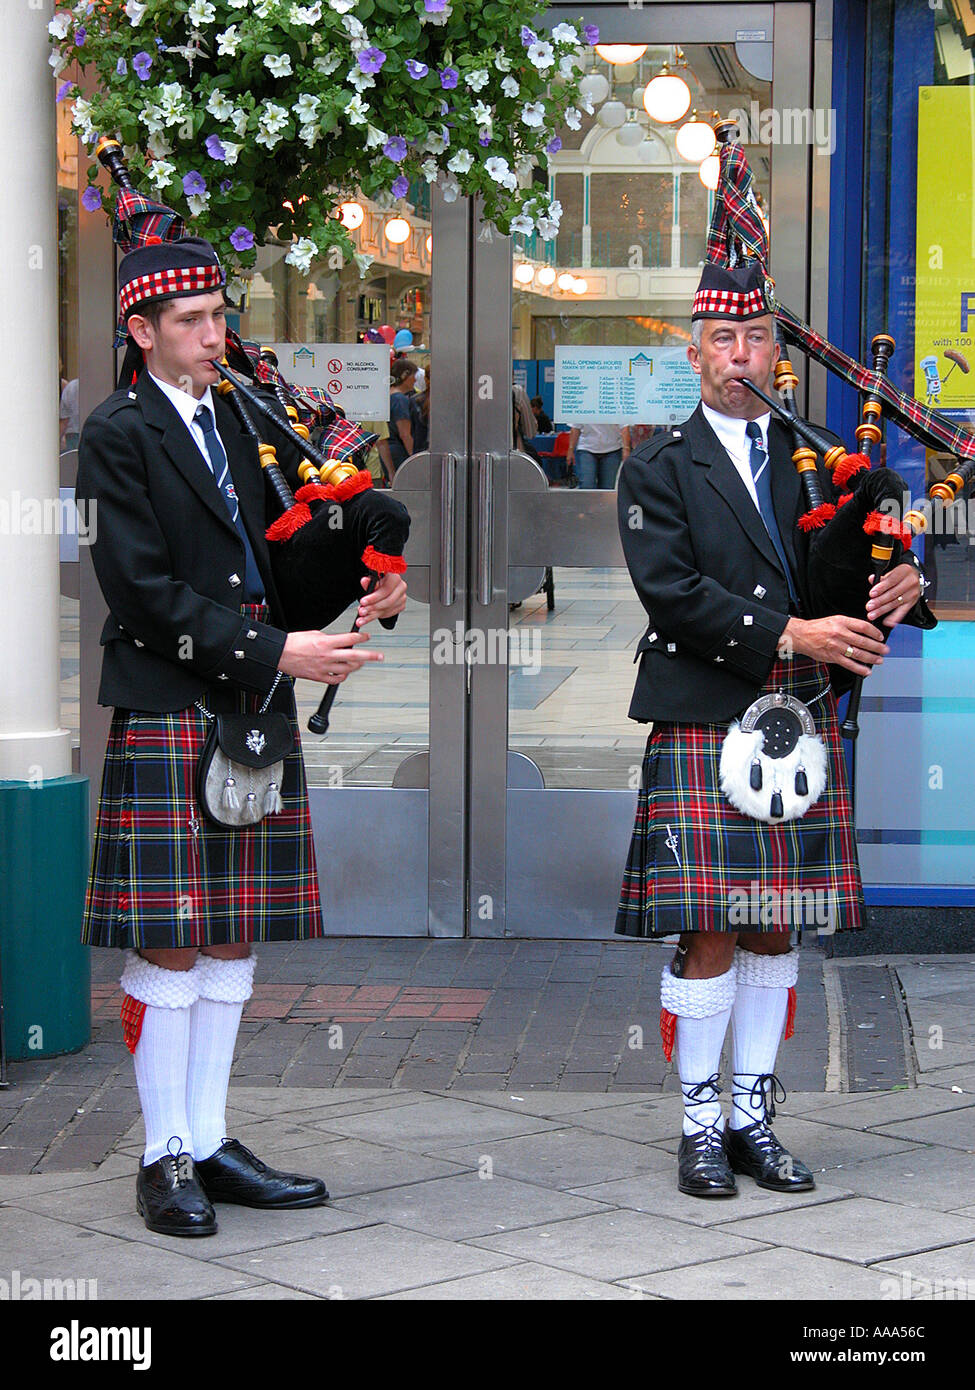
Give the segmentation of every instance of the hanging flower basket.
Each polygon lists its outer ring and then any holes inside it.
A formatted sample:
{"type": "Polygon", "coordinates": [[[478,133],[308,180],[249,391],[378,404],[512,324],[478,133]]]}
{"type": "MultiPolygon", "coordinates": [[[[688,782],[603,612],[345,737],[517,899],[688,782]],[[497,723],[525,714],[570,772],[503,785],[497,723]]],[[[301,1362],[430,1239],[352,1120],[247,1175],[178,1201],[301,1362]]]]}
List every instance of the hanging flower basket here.
{"type": "MultiPolygon", "coordinates": [[[[437,183],[448,202],[462,195],[481,195],[484,219],[502,232],[555,237],[562,209],[531,176],[559,146],[556,130],[566,118],[571,126],[593,105],[578,90],[584,47],[599,38],[595,26],[557,24],[548,34],[532,22],[543,7],[531,0],[312,0],[83,0],[57,9],[49,26],[53,47],[50,61],[58,78],[71,61],[80,64],[87,97],[71,81],[60,82],[57,100],[72,100],[73,128],[90,147],[102,133],[121,139],[136,185],[183,213],[192,232],[210,239],[231,269],[248,270],[269,232],[291,245],[286,259],[304,272],[332,246],[351,258],[354,245],[338,214],[339,204],[359,192],[387,209],[406,196],[411,182],[437,183]]],[[[93,161],[83,202],[90,211],[102,204],[93,161]]]]}

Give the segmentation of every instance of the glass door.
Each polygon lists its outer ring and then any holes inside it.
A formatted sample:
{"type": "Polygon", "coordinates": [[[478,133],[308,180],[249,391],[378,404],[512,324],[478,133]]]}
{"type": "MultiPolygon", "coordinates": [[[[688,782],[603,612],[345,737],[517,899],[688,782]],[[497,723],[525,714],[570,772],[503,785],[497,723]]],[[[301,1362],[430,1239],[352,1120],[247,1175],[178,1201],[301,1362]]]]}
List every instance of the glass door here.
{"type": "MultiPolygon", "coordinates": [[[[601,43],[646,45],[640,57],[621,65],[590,51],[587,78],[593,109],[563,130],[548,172],[549,192],[563,207],[556,241],[481,236],[473,245],[473,380],[490,385],[472,400],[472,575],[468,922],[471,935],[598,937],[612,934],[648,728],[626,717],[635,674],[633,654],[647,619],[626,572],[618,532],[615,480],[622,458],[659,430],[689,416],[700,395],[692,373],[684,382],[691,304],[705,252],[713,196],[705,181],[711,169],[681,155],[676,134],[686,118],[740,112],[742,136],[765,208],[790,200],[782,237],[772,240],[772,271],[786,301],[805,305],[808,145],[775,143],[775,91],[806,107],[811,40],[808,6],[644,6],[588,5],[583,18],[599,26],[601,43]],[[688,115],[668,123],[653,119],[644,105],[645,89],[665,65],[688,86],[688,115]]],[[[547,18],[576,23],[580,16],[564,7],[547,18]]]]}

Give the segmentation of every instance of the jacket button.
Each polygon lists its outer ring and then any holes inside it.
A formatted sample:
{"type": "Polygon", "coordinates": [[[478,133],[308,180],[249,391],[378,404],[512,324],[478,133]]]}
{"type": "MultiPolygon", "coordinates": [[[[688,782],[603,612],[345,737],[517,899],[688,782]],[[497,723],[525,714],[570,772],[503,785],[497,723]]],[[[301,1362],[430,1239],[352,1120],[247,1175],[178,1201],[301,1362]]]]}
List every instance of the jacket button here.
{"type": "Polygon", "coordinates": [[[730,639],[727,643],[727,647],[733,647],[739,644],[736,639],[730,639]]]}
{"type": "Polygon", "coordinates": [[[750,614],[745,614],[742,619],[743,625],[748,626],[753,624],[753,616],[750,614]]]}
{"type": "Polygon", "coordinates": [[[244,659],[244,655],[245,655],[243,650],[234,650],[234,657],[237,659],[244,659]]]}
{"type": "Polygon", "coordinates": [[[720,663],[724,661],[724,658],[720,656],[716,656],[714,659],[715,663],[720,663]]]}
{"type": "Polygon", "coordinates": [[[218,679],[224,681],[228,680],[228,676],[222,673],[218,675],[218,679]]]}
{"type": "Polygon", "coordinates": [[[241,580],[238,574],[234,573],[229,576],[228,581],[232,587],[236,587],[241,584],[241,580]]]}
{"type": "Polygon", "coordinates": [[[133,639],[136,647],[141,649],[144,648],[144,643],[138,639],[133,639]]]}
{"type": "Polygon", "coordinates": [[[675,643],[668,643],[666,648],[668,652],[675,653],[677,648],[675,643]]]}
{"type": "Polygon", "coordinates": [[[759,597],[760,599],[764,597],[767,591],[765,587],[759,584],[755,588],[753,592],[755,596],[759,597]]]}
{"type": "Polygon", "coordinates": [[[246,638],[254,640],[257,636],[257,632],[254,628],[247,631],[246,638]]]}

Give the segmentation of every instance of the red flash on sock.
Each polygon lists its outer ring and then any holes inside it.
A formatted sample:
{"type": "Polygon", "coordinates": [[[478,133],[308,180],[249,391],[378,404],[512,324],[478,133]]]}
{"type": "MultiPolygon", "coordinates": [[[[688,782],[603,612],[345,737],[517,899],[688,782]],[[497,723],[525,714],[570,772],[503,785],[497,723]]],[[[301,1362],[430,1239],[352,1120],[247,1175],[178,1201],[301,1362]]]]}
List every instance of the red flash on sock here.
{"type": "Polygon", "coordinates": [[[123,1034],[125,1042],[130,1054],[134,1054],[140,1038],[143,1025],[146,1004],[125,993],[123,1000],[120,1015],[123,1026],[123,1034]]]}
{"type": "Polygon", "coordinates": [[[671,1061],[675,1041],[677,1021],[678,1016],[662,1007],[660,1015],[660,1030],[664,1054],[667,1061],[671,1061]]]}

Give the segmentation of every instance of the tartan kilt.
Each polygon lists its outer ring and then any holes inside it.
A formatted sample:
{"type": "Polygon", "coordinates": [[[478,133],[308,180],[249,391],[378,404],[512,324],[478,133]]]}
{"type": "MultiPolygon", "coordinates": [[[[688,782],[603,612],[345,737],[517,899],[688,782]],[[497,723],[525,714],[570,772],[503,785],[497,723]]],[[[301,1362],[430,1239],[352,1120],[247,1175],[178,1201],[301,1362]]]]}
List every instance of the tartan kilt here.
{"type": "Polygon", "coordinates": [[[807,657],[796,657],[791,661],[775,661],[761,694],[782,690],[809,705],[827,750],[827,782],[823,795],[801,818],[776,825],[758,821],[737,811],[720,790],[719,763],[726,724],[656,723],[648,739],[633,834],[622,883],[615,931],[622,936],[657,937],[689,932],[817,930],[825,934],[864,926],[865,911],[854,836],[852,802],[847,782],[834,697],[830,689],[827,669],[807,657]]]}
{"type": "MultiPolygon", "coordinates": [[[[294,748],[286,757],[281,790],[283,809],[244,829],[225,830],[203,819],[193,789],[197,764],[209,731],[209,723],[195,706],[169,714],[115,709],[109,731],[81,940],[89,945],[156,949],[317,938],[323,935],[314,845],[292,685],[283,678],[269,708],[286,715],[294,732],[294,748]]],[[[251,693],[219,691],[205,701],[210,709],[231,707],[239,712],[256,712],[264,701],[251,693]]],[[[244,605],[242,614],[260,619],[267,611],[262,606],[244,605]]]]}

